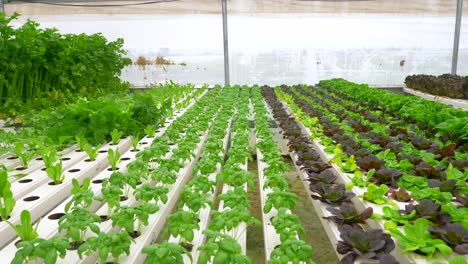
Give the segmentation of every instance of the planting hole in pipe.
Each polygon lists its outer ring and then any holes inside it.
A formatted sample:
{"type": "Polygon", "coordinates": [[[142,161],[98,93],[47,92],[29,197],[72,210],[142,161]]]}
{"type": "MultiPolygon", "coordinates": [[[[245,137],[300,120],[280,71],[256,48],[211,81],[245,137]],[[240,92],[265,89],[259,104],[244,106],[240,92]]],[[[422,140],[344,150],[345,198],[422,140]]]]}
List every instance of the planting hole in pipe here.
{"type": "Polygon", "coordinates": [[[52,181],[48,183],[48,185],[53,186],[59,185],[63,183],[62,182],[56,183],[53,181],[52,181]]]}
{"type": "Polygon", "coordinates": [[[111,168],[108,168],[107,171],[117,171],[121,168],[116,168],[115,170],[111,168]]]}
{"type": "Polygon", "coordinates": [[[11,160],[17,159],[19,158],[15,156],[11,156],[11,157],[6,158],[9,160],[11,160]]]}
{"type": "Polygon", "coordinates": [[[131,152],[139,152],[140,150],[139,149],[133,150],[132,148],[131,152]]]}
{"type": "Polygon", "coordinates": [[[120,196],[120,201],[124,201],[128,200],[128,197],[124,196],[120,196]]]}
{"type": "Polygon", "coordinates": [[[63,161],[71,160],[72,159],[68,157],[64,157],[64,158],[59,159],[63,161]]]}
{"type": "Polygon", "coordinates": [[[148,142],[140,142],[139,144],[143,145],[148,144],[148,142]]]}
{"type": "Polygon", "coordinates": [[[180,245],[186,249],[187,251],[191,252],[193,248],[193,244],[186,242],[180,242],[179,245],[180,245]]]}
{"type": "Polygon", "coordinates": [[[97,179],[99,180],[93,180],[92,183],[95,184],[102,184],[103,180],[101,179],[97,179]]]}
{"type": "Polygon", "coordinates": [[[92,160],[90,159],[86,159],[83,161],[88,162],[92,162],[92,160]]]}
{"type": "Polygon", "coordinates": [[[46,168],[41,168],[41,171],[46,171],[46,168]]]}
{"type": "Polygon", "coordinates": [[[81,245],[85,243],[84,241],[72,241],[74,242],[70,242],[70,246],[71,246],[69,250],[74,251],[74,250],[78,250],[78,249],[81,245]]]}
{"type": "Polygon", "coordinates": [[[124,161],[130,160],[132,159],[128,157],[124,157],[124,158],[119,159],[122,161],[124,161]]]}
{"type": "Polygon", "coordinates": [[[54,213],[56,214],[52,214],[48,216],[48,219],[51,220],[58,220],[62,217],[65,216],[65,213],[54,213]]]}
{"type": "Polygon", "coordinates": [[[72,170],[68,170],[68,172],[73,173],[81,171],[81,169],[70,169],[72,170]]]}
{"type": "Polygon", "coordinates": [[[74,151],[76,152],[83,152],[83,150],[79,149],[77,150],[74,151]]]}
{"type": "Polygon", "coordinates": [[[41,197],[37,196],[31,196],[24,198],[23,201],[28,202],[34,201],[39,199],[41,197]]]}
{"type": "Polygon", "coordinates": [[[141,234],[141,232],[137,231],[133,231],[127,234],[131,235],[129,236],[133,238],[134,238],[134,239],[139,237],[141,234]]]}
{"type": "Polygon", "coordinates": [[[101,218],[101,222],[104,222],[109,220],[109,217],[106,215],[100,215],[99,217],[101,218]]]}
{"type": "MultiPolygon", "coordinates": [[[[1,216],[0,217],[0,222],[4,221],[3,220],[1,216]]],[[[11,218],[11,216],[9,216],[8,215],[7,220],[11,218]]]]}
{"type": "Polygon", "coordinates": [[[107,153],[109,151],[105,150],[99,150],[98,153],[107,153]]]}
{"type": "Polygon", "coordinates": [[[41,157],[37,157],[39,158],[34,159],[40,161],[44,159],[41,157]]]}
{"type": "Polygon", "coordinates": [[[26,170],[28,168],[26,167],[18,167],[16,168],[15,169],[15,170],[20,171],[26,170]]]}
{"type": "Polygon", "coordinates": [[[31,179],[23,179],[18,181],[20,183],[28,183],[34,181],[31,179]]]}

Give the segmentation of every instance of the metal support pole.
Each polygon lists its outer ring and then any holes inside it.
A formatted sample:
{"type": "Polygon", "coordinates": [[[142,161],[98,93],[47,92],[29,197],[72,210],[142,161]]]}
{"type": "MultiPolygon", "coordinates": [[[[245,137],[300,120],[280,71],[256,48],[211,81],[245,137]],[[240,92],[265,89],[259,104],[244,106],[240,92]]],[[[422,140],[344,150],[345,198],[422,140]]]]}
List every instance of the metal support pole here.
{"type": "Polygon", "coordinates": [[[454,75],[457,73],[458,54],[459,50],[460,33],[461,25],[462,14],[463,4],[463,0],[457,0],[457,6],[456,21],[455,25],[454,42],[453,48],[452,63],[451,74],[454,75]]]}
{"type": "Polygon", "coordinates": [[[224,63],[225,81],[225,85],[229,85],[230,83],[229,59],[228,42],[228,38],[227,17],[227,0],[221,0],[222,2],[222,13],[223,29],[223,33],[224,53],[224,63]]]}
{"type": "Polygon", "coordinates": [[[4,4],[4,0],[0,0],[0,13],[5,13],[4,4]]]}

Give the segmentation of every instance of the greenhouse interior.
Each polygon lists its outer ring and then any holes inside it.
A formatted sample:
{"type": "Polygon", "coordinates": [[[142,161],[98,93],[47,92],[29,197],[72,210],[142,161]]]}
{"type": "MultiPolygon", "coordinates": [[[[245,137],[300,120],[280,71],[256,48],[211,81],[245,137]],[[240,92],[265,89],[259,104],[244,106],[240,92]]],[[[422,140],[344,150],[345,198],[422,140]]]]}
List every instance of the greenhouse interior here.
{"type": "Polygon", "coordinates": [[[312,264],[468,264],[468,17],[468,0],[179,0],[0,0],[0,264],[44,263],[155,264],[312,264]]]}

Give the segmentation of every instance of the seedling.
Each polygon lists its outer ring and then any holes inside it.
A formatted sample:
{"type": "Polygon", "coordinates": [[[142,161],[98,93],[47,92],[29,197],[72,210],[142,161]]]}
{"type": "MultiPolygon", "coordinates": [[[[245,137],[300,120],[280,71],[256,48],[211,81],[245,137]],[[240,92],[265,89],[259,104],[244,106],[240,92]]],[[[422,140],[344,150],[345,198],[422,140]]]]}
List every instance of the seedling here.
{"type": "Polygon", "coordinates": [[[46,168],[51,167],[57,160],[57,151],[55,148],[49,147],[44,149],[42,155],[42,159],[46,168]]]}
{"type": "Polygon", "coordinates": [[[118,145],[119,142],[123,134],[123,132],[119,131],[116,129],[115,129],[110,133],[111,137],[113,146],[114,145],[118,145]]]}
{"type": "Polygon", "coordinates": [[[312,247],[302,240],[291,239],[286,241],[282,242],[280,246],[272,251],[271,256],[270,263],[274,264],[287,263],[301,263],[312,264],[314,263],[311,258],[313,251],[312,247]]]}
{"type": "Polygon", "coordinates": [[[123,254],[130,255],[130,246],[133,241],[127,231],[122,231],[118,233],[107,233],[103,232],[99,233],[97,237],[89,237],[84,244],[79,247],[78,253],[81,260],[84,254],[89,255],[96,253],[98,253],[95,255],[99,256],[99,262],[102,264],[108,262],[109,256],[112,256],[112,263],[119,263],[119,257],[123,254]]]}
{"type": "Polygon", "coordinates": [[[109,217],[112,213],[114,208],[116,208],[120,206],[120,198],[123,194],[123,192],[121,188],[112,184],[110,184],[109,180],[104,180],[102,184],[103,187],[101,193],[102,191],[102,197],[96,197],[95,199],[99,201],[106,201],[108,205],[108,215],[109,217]]]}
{"type": "Polygon", "coordinates": [[[167,227],[164,233],[164,238],[168,238],[170,234],[175,237],[180,236],[183,242],[189,242],[193,241],[194,237],[194,230],[199,230],[198,214],[190,211],[178,210],[177,212],[167,217],[167,227]]]}
{"type": "Polygon", "coordinates": [[[63,182],[65,178],[65,175],[63,174],[62,161],[61,161],[47,168],[46,169],[47,176],[55,183],[53,184],[59,184],[63,182]]]}
{"type": "Polygon", "coordinates": [[[111,167],[113,171],[116,171],[118,169],[117,165],[121,162],[120,157],[120,153],[117,148],[115,151],[111,148],[109,148],[108,151],[108,160],[111,167]]]}
{"type": "Polygon", "coordinates": [[[147,137],[151,138],[155,136],[156,131],[155,131],[156,129],[154,125],[148,125],[144,130],[145,134],[146,132],[147,137]]]}
{"type": "Polygon", "coordinates": [[[140,138],[138,133],[136,134],[131,136],[131,143],[133,151],[137,151],[138,147],[138,145],[140,138]]]}
{"type": "Polygon", "coordinates": [[[53,264],[57,262],[57,257],[64,258],[66,254],[66,250],[71,247],[69,242],[67,238],[59,236],[54,236],[53,238],[46,240],[39,237],[29,241],[25,241],[19,242],[16,246],[18,249],[14,258],[11,263],[16,264],[29,263],[39,258],[44,260],[44,264],[53,264]]]}
{"type": "Polygon", "coordinates": [[[167,203],[168,199],[167,193],[169,192],[169,188],[162,186],[153,186],[147,183],[145,183],[134,191],[134,195],[136,200],[142,200],[146,202],[152,201],[153,200],[156,202],[160,201],[165,204],[167,203]]]}
{"type": "Polygon", "coordinates": [[[198,248],[202,251],[198,262],[199,264],[216,263],[229,263],[246,264],[250,264],[251,260],[246,256],[242,253],[242,249],[238,242],[230,236],[222,234],[222,233],[207,229],[202,232],[208,237],[208,241],[203,245],[198,248]]]}
{"type": "Polygon", "coordinates": [[[90,144],[86,143],[84,146],[83,150],[87,153],[88,157],[91,161],[95,161],[99,153],[98,152],[101,147],[101,145],[100,144],[95,147],[91,146],[90,144]]]}
{"type": "Polygon", "coordinates": [[[156,213],[159,209],[158,205],[146,202],[144,202],[134,207],[123,206],[118,209],[111,217],[112,221],[112,226],[118,226],[123,228],[129,233],[136,231],[139,233],[141,233],[143,226],[148,226],[148,220],[150,215],[156,213]],[[134,227],[135,223],[137,223],[137,228],[134,227]]]}
{"type": "Polygon", "coordinates": [[[283,242],[287,241],[289,239],[295,239],[296,236],[305,237],[305,231],[301,224],[298,216],[294,214],[288,213],[286,208],[280,208],[277,215],[271,220],[273,226],[275,227],[276,233],[280,235],[280,241],[283,242]]]}
{"type": "Polygon", "coordinates": [[[148,246],[144,247],[142,252],[148,255],[148,257],[145,261],[145,263],[150,264],[163,264],[168,263],[183,264],[184,262],[183,255],[187,255],[192,263],[192,257],[191,253],[182,246],[180,244],[172,243],[166,241],[161,244],[155,244],[148,246]]]}
{"type": "Polygon", "coordinates": [[[37,229],[40,221],[39,219],[38,223],[37,223],[35,228],[34,229],[31,223],[31,215],[29,211],[24,209],[21,213],[20,218],[20,224],[15,225],[8,221],[6,222],[14,229],[21,241],[30,241],[38,237],[37,229]]]}
{"type": "Polygon", "coordinates": [[[69,212],[59,219],[59,232],[65,231],[66,236],[70,238],[74,242],[82,243],[88,230],[89,230],[98,235],[100,232],[99,226],[95,224],[101,221],[100,217],[94,213],[86,209],[77,206],[73,208],[72,212],[69,212]]]}
{"type": "Polygon", "coordinates": [[[66,204],[65,208],[65,212],[68,212],[73,205],[73,207],[77,207],[88,208],[93,203],[94,197],[94,192],[88,187],[90,187],[91,179],[89,178],[85,178],[81,187],[79,183],[76,179],[72,179],[72,183],[73,187],[71,191],[72,195],[73,195],[70,201],[66,204]]]}
{"type": "Polygon", "coordinates": [[[16,143],[14,149],[12,150],[15,156],[19,157],[22,163],[23,168],[24,167],[28,167],[28,165],[29,163],[36,154],[36,151],[30,150],[26,148],[24,143],[18,142],[20,143],[16,143]]]}
{"type": "Polygon", "coordinates": [[[184,205],[188,207],[191,211],[195,212],[199,212],[202,209],[207,207],[208,206],[212,208],[215,207],[213,203],[208,197],[205,193],[192,191],[192,188],[186,186],[182,191],[180,197],[180,199],[179,208],[183,208],[184,205]]]}
{"type": "Polygon", "coordinates": [[[16,203],[16,201],[13,196],[13,194],[11,190],[11,184],[9,180],[8,179],[8,173],[6,168],[4,165],[0,165],[0,221],[3,220],[7,220],[13,209],[16,203]]]}
{"type": "Polygon", "coordinates": [[[213,218],[210,224],[210,229],[218,231],[228,232],[232,232],[232,238],[236,239],[240,238],[242,234],[246,231],[246,227],[242,230],[239,229],[241,223],[243,222],[249,225],[253,224],[258,226],[262,223],[254,217],[246,207],[237,206],[237,207],[227,210],[220,212],[213,212],[213,218]]]}
{"type": "Polygon", "coordinates": [[[268,193],[267,198],[265,205],[263,209],[264,213],[269,213],[273,207],[278,210],[278,209],[283,208],[291,209],[292,210],[296,205],[297,199],[297,195],[288,191],[282,191],[278,188],[274,188],[272,193],[268,193]]]}
{"type": "Polygon", "coordinates": [[[75,136],[75,140],[78,145],[80,149],[80,150],[85,151],[85,147],[88,143],[86,139],[83,134],[80,134],[75,136]]]}

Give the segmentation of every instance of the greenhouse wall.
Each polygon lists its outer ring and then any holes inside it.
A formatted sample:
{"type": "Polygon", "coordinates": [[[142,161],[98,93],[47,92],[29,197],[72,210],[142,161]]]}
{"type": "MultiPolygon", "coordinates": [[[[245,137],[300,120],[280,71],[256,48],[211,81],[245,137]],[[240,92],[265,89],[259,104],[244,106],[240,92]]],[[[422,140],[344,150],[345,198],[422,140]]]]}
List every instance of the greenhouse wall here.
{"type": "MultiPolygon", "coordinates": [[[[288,3],[276,13],[257,13],[253,10],[242,11],[243,4],[237,1],[229,7],[234,10],[228,17],[231,77],[231,83],[246,84],[266,84],[270,85],[304,83],[315,83],[323,79],[341,77],[357,82],[364,82],[373,85],[402,85],[407,75],[424,73],[437,75],[450,72],[455,18],[446,8],[443,12],[416,12],[386,13],[360,13],[356,11],[348,13],[287,13],[288,3]]],[[[133,65],[126,68],[121,77],[137,87],[172,80],[181,83],[212,84],[224,82],[223,65],[222,22],[220,13],[209,14],[211,10],[199,15],[196,9],[189,9],[190,3],[181,3],[187,10],[177,14],[166,14],[179,12],[161,12],[157,14],[53,14],[41,15],[33,14],[22,16],[17,25],[27,18],[35,19],[44,27],[56,27],[64,32],[77,33],[88,33],[101,32],[110,39],[123,37],[131,59],[136,62],[140,56],[153,62],[158,58],[164,59],[158,63],[133,65]]],[[[458,74],[468,75],[468,19],[462,19],[458,74]]],[[[211,7],[217,10],[218,3],[211,7]]]]}

